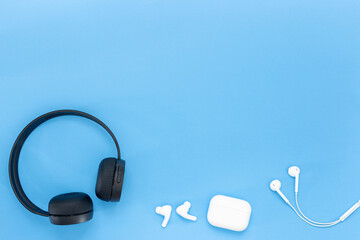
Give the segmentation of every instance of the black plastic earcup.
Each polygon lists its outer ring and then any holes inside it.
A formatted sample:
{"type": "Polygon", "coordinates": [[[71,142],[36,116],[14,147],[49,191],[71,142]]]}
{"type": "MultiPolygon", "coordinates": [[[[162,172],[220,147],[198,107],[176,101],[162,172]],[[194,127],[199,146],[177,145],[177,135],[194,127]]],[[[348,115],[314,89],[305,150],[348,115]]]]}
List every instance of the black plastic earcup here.
{"type": "Polygon", "coordinates": [[[75,224],[85,222],[92,219],[93,213],[93,203],[91,199],[87,194],[79,192],[71,192],[73,193],[68,193],[55,196],[50,201],[48,207],[48,211],[50,216],[50,220],[53,224],[60,225],[64,225],[75,224]]]}
{"type": "Polygon", "coordinates": [[[99,166],[97,179],[95,192],[98,198],[105,201],[109,201],[111,200],[112,190],[112,186],[113,186],[116,167],[116,159],[114,158],[107,158],[103,160],[102,160],[99,166]]]}
{"type": "Polygon", "coordinates": [[[96,194],[99,199],[106,201],[111,201],[115,202],[120,200],[125,170],[125,160],[118,160],[114,158],[106,158],[100,163],[99,167],[97,180],[96,187],[96,194]]]}

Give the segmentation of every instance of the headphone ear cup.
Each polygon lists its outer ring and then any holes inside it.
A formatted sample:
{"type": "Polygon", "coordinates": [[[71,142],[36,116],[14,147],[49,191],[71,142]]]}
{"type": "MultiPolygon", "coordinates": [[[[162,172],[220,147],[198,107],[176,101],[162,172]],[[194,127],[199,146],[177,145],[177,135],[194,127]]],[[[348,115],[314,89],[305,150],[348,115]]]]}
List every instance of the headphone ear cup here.
{"type": "Polygon", "coordinates": [[[116,161],[116,168],[115,172],[113,185],[112,188],[111,201],[116,202],[120,201],[121,194],[122,190],[123,183],[125,171],[125,161],[120,159],[116,161]]]}
{"type": "Polygon", "coordinates": [[[93,218],[93,203],[91,199],[87,194],[79,192],[73,192],[71,193],[62,194],[54,197],[49,201],[48,209],[50,220],[53,224],[60,225],[64,225],[75,224],[85,222],[93,218]]]}
{"type": "Polygon", "coordinates": [[[107,158],[103,160],[102,160],[99,166],[95,191],[98,198],[105,201],[111,201],[113,182],[114,184],[114,179],[116,168],[116,159],[114,158],[107,158]]]}

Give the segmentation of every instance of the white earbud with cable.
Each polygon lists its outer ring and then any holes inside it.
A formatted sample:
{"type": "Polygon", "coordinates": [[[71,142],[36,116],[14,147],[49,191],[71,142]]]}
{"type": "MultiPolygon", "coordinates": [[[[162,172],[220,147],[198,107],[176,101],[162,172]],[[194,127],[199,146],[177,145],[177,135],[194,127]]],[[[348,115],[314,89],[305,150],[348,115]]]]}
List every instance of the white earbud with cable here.
{"type": "Polygon", "coordinates": [[[300,170],[297,166],[293,166],[288,169],[288,173],[290,176],[295,178],[295,192],[297,195],[298,191],[299,179],[300,170]]]}
{"type": "Polygon", "coordinates": [[[290,203],[289,201],[281,191],[280,189],[281,187],[281,182],[278,180],[273,180],[270,184],[270,188],[272,191],[276,191],[287,204],[291,204],[290,203]]]}
{"type": "Polygon", "coordinates": [[[292,209],[301,219],[310,225],[317,227],[330,227],[335,225],[343,221],[348,217],[360,207],[360,200],[356,203],[337,220],[332,222],[324,223],[313,221],[308,218],[304,215],[300,209],[297,196],[298,194],[299,178],[300,170],[297,166],[293,166],[288,169],[288,173],[290,176],[295,178],[295,196],[296,206],[298,210],[299,211],[296,210],[285,196],[280,190],[281,186],[281,182],[278,180],[273,180],[270,184],[270,188],[272,191],[276,191],[281,197],[292,209]]]}

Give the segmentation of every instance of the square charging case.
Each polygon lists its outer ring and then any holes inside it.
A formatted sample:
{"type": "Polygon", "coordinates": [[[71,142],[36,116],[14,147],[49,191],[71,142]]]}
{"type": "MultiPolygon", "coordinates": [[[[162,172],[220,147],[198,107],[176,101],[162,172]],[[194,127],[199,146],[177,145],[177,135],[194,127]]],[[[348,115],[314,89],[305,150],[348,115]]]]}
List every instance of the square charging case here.
{"type": "Polygon", "coordinates": [[[247,201],[235,198],[222,195],[216,195],[211,199],[207,215],[207,219],[210,224],[216,227],[227,229],[235,231],[242,231],[246,229],[249,223],[250,218],[251,214],[251,206],[247,201]]]}

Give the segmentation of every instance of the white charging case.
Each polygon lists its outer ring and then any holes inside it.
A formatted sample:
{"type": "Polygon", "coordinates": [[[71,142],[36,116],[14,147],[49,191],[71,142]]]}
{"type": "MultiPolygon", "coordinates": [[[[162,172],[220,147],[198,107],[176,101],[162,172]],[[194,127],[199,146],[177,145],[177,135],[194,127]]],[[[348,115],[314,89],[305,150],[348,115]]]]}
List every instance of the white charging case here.
{"type": "Polygon", "coordinates": [[[247,201],[235,198],[222,195],[216,195],[211,199],[207,215],[207,219],[210,224],[216,227],[227,229],[235,231],[242,231],[246,229],[249,223],[250,218],[251,214],[251,205],[247,201]]]}

